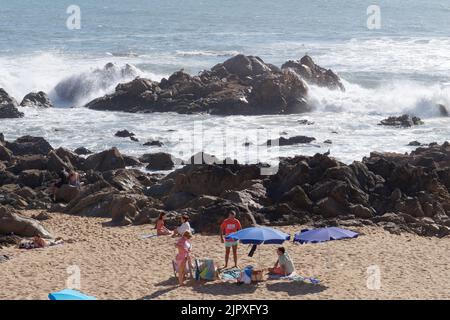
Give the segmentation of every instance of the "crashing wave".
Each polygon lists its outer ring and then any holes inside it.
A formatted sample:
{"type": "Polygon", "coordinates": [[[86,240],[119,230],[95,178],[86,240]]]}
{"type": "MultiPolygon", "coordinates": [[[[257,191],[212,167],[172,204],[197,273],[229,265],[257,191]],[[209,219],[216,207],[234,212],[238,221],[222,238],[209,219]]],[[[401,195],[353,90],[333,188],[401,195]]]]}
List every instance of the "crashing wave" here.
{"type": "Polygon", "coordinates": [[[94,69],[94,70],[70,76],[60,81],[53,90],[52,95],[56,97],[64,102],[77,105],[81,105],[88,100],[101,95],[109,91],[112,91],[119,82],[126,82],[140,75],[141,71],[137,68],[129,64],[122,67],[120,67],[112,63],[108,63],[102,68],[94,69]]]}

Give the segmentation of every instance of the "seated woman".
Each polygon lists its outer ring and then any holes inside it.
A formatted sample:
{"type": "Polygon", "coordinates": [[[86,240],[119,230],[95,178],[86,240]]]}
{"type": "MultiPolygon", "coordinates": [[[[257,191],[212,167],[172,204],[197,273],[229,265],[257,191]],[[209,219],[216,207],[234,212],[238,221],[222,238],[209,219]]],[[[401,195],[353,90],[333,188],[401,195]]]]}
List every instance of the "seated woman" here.
{"type": "Polygon", "coordinates": [[[182,224],[176,229],[174,230],[173,237],[177,236],[181,236],[187,231],[189,231],[192,235],[192,230],[189,221],[190,219],[188,215],[185,214],[181,216],[181,220],[182,224]]]}
{"type": "Polygon", "coordinates": [[[172,231],[170,231],[166,226],[165,228],[165,223],[164,221],[166,214],[165,212],[161,212],[158,219],[156,222],[156,226],[155,227],[157,230],[157,235],[172,235],[172,231]]]}
{"type": "Polygon", "coordinates": [[[53,186],[53,198],[55,202],[56,200],[56,195],[58,191],[59,188],[66,184],[69,184],[69,174],[64,167],[59,174],[59,180],[53,186]]]}
{"type": "Polygon", "coordinates": [[[284,247],[279,247],[277,250],[278,259],[273,268],[269,268],[269,273],[275,275],[288,276],[295,272],[295,269],[292,260],[286,251],[284,247]]]}
{"type": "Polygon", "coordinates": [[[71,186],[75,187],[80,188],[81,184],[80,183],[80,179],[79,175],[76,171],[72,170],[69,172],[68,179],[68,184],[71,186]]]}
{"type": "Polygon", "coordinates": [[[186,231],[181,238],[177,241],[176,246],[178,250],[178,253],[175,259],[177,267],[179,284],[181,287],[184,283],[186,271],[186,267],[191,265],[190,253],[192,249],[192,245],[189,240],[193,237],[190,231],[186,231]]]}

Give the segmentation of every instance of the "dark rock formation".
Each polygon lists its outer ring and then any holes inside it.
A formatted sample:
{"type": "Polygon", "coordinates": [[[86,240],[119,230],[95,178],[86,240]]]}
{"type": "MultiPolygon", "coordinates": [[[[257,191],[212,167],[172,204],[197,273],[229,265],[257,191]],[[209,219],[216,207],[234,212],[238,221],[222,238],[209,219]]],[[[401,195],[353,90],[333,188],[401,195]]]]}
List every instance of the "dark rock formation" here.
{"type": "Polygon", "coordinates": [[[80,147],[76,149],[75,148],[74,153],[75,153],[79,155],[84,155],[93,154],[91,153],[93,152],[88,149],[84,147],[80,147]]]}
{"type": "Polygon", "coordinates": [[[126,130],[120,130],[115,133],[115,136],[118,137],[131,137],[135,136],[135,134],[125,129],[126,130]]]}
{"type": "Polygon", "coordinates": [[[419,125],[423,124],[423,121],[419,118],[414,116],[406,115],[407,114],[397,117],[390,117],[381,121],[379,125],[389,126],[402,127],[411,127],[415,125],[419,125]]]}
{"type": "Polygon", "coordinates": [[[32,92],[28,94],[25,96],[20,104],[21,107],[31,107],[46,108],[50,108],[54,106],[45,92],[40,91],[38,92],[32,92]]]}
{"type": "Polygon", "coordinates": [[[283,64],[281,68],[284,69],[290,69],[294,71],[302,77],[307,82],[315,85],[323,87],[327,87],[332,90],[336,89],[340,89],[341,91],[345,91],[344,85],[342,83],[340,79],[333,71],[329,69],[325,69],[315,64],[311,57],[305,55],[302,59],[295,61],[290,60],[283,64]]]}
{"type": "Polygon", "coordinates": [[[344,89],[340,80],[331,70],[326,70],[314,64],[311,58],[306,56],[301,60],[310,66],[311,74],[301,74],[298,69],[287,67],[282,70],[266,63],[260,57],[237,55],[215,66],[210,71],[204,71],[197,76],[192,76],[180,71],[174,73],[167,79],[162,79],[159,83],[147,79],[137,78],[130,82],[117,85],[114,93],[91,101],[85,106],[92,109],[134,112],[151,112],[208,113],[221,115],[276,114],[297,113],[310,111],[311,107],[307,103],[308,88],[304,80],[316,84],[334,88],[344,89]]]}
{"type": "Polygon", "coordinates": [[[9,96],[7,92],[2,88],[0,88],[0,119],[11,118],[19,118],[24,117],[24,113],[20,112],[18,109],[18,103],[13,97],[9,96]]]}
{"type": "Polygon", "coordinates": [[[267,141],[266,144],[268,146],[275,146],[273,145],[285,146],[299,144],[306,144],[316,140],[314,137],[300,136],[296,136],[288,138],[281,137],[278,139],[272,139],[267,141]]]}

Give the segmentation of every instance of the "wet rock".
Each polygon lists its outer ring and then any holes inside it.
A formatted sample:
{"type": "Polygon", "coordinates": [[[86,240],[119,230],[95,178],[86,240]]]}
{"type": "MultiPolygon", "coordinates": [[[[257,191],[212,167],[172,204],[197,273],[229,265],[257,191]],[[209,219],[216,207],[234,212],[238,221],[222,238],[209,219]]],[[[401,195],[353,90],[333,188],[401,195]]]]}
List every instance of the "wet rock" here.
{"type": "Polygon", "coordinates": [[[149,146],[162,147],[164,144],[161,142],[157,140],[150,140],[143,144],[145,146],[149,146]]]}
{"type": "Polygon", "coordinates": [[[0,119],[11,118],[20,118],[24,117],[24,113],[20,112],[18,109],[18,103],[13,97],[9,96],[3,88],[0,88],[0,119]]]}
{"type": "Polygon", "coordinates": [[[423,124],[423,122],[420,118],[413,116],[411,116],[406,114],[398,117],[390,117],[381,121],[379,125],[389,126],[402,127],[411,127],[415,125],[419,125],[423,124]]]}
{"type": "Polygon", "coordinates": [[[420,142],[416,141],[412,141],[408,143],[408,146],[422,146],[422,144],[420,142]]]}
{"type": "Polygon", "coordinates": [[[135,134],[131,132],[130,132],[127,130],[119,130],[121,131],[117,131],[115,134],[116,137],[120,137],[124,138],[127,137],[131,137],[135,136],[135,134]]]}
{"type": "Polygon", "coordinates": [[[330,89],[338,89],[345,92],[345,88],[341,80],[333,71],[329,69],[325,69],[315,64],[311,57],[306,55],[299,60],[295,61],[290,60],[283,64],[281,68],[284,69],[289,69],[293,70],[309,83],[323,87],[326,87],[330,89]]]}
{"type": "Polygon", "coordinates": [[[76,149],[75,148],[74,153],[75,153],[79,155],[84,155],[93,154],[91,153],[93,152],[88,149],[84,147],[80,147],[76,149]]]}
{"type": "Polygon", "coordinates": [[[300,125],[312,125],[315,123],[306,119],[302,119],[297,121],[300,125]]]}
{"type": "Polygon", "coordinates": [[[267,146],[275,146],[273,145],[285,146],[299,144],[305,144],[312,143],[310,142],[317,140],[313,137],[301,136],[295,136],[293,137],[287,138],[281,137],[277,139],[268,140],[266,143],[267,146]]]}
{"type": "Polygon", "coordinates": [[[21,107],[30,107],[45,108],[49,108],[53,107],[53,105],[48,96],[45,92],[41,91],[37,92],[32,92],[28,94],[25,96],[20,104],[21,107]]]}

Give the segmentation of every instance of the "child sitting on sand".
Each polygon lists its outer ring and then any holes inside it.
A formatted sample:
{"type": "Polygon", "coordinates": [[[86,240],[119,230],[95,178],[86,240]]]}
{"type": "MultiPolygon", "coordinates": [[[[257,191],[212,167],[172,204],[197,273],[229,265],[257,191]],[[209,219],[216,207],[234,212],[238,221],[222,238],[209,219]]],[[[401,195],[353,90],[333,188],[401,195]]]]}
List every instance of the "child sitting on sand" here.
{"type": "Polygon", "coordinates": [[[284,247],[279,247],[277,250],[278,259],[273,268],[269,268],[269,274],[275,275],[288,276],[294,273],[295,269],[292,260],[286,251],[284,247]]]}
{"type": "Polygon", "coordinates": [[[159,216],[157,221],[156,222],[155,228],[157,229],[157,235],[172,235],[172,231],[170,231],[166,226],[165,228],[165,224],[164,220],[166,215],[166,212],[162,212],[159,216]]]}

